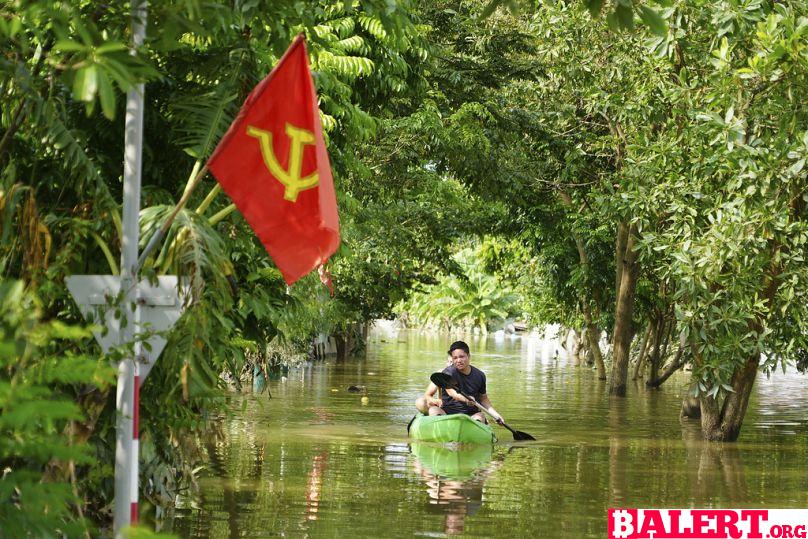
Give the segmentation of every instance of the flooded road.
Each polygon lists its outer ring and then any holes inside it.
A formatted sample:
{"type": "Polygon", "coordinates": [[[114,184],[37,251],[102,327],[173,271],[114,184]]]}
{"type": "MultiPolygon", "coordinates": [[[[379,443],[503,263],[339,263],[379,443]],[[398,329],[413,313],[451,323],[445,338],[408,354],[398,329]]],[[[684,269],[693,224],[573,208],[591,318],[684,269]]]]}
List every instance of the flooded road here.
{"type": "Polygon", "coordinates": [[[610,408],[605,382],[597,381],[593,370],[572,365],[556,351],[557,343],[528,337],[468,337],[473,364],[487,373],[490,399],[512,427],[532,434],[538,441],[514,443],[508,430],[495,426],[499,441],[495,446],[452,451],[440,446],[408,443],[406,425],[414,413],[413,402],[428,384],[430,374],[445,366],[446,350],[455,336],[372,332],[366,357],[336,364],[333,360],[290,371],[286,379],[268,383],[270,394],[232,396],[232,417],[222,421],[219,434],[207,440],[208,462],[200,483],[201,497],[183,498],[173,517],[163,522],[163,530],[187,537],[605,537],[608,507],[660,507],[791,508],[808,507],[808,395],[805,376],[795,373],[759,376],[739,443],[720,445],[701,442],[698,423],[678,419],[681,397],[687,393],[687,374],[676,374],[659,390],[648,391],[640,384],[630,386],[628,397],[610,408]],[[360,392],[348,392],[348,386],[359,386],[360,392]]]}

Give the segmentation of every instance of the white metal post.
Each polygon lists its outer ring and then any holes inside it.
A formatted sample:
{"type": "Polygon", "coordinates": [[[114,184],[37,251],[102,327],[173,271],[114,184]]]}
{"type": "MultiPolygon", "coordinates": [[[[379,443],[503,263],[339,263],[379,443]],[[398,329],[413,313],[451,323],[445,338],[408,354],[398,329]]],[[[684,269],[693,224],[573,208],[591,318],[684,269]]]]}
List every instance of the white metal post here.
{"type": "MultiPolygon", "coordinates": [[[[124,172],[122,224],[121,289],[123,293],[123,310],[127,319],[120,332],[120,343],[124,344],[132,342],[138,330],[140,315],[140,305],[137,289],[138,278],[137,271],[139,228],[144,85],[140,84],[128,92],[126,106],[124,172]],[[130,309],[131,304],[136,305],[133,313],[130,309]]],[[[115,469],[114,534],[118,538],[124,528],[137,521],[138,481],[138,456],[137,427],[139,382],[138,363],[141,355],[140,344],[136,343],[132,358],[123,358],[118,367],[116,445],[115,469]]],[[[146,0],[132,0],[133,54],[137,54],[136,48],[144,42],[146,25],[146,0]]]]}

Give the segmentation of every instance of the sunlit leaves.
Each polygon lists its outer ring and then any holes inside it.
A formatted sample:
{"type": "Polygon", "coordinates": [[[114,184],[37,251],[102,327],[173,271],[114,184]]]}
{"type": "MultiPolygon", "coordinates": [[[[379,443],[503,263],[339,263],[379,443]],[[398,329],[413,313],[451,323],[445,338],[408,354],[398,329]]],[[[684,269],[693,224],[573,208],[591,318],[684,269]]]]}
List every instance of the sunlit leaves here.
{"type": "Polygon", "coordinates": [[[53,50],[62,54],[62,58],[51,60],[64,62],[67,76],[72,78],[73,95],[75,99],[86,103],[88,114],[92,113],[94,101],[99,98],[104,115],[109,119],[113,119],[116,112],[116,93],[113,88],[113,83],[124,94],[137,83],[156,76],[157,72],[149,67],[140,57],[129,54],[127,46],[122,43],[110,41],[95,42],[87,32],[80,32],[82,40],[62,39],[55,43],[53,50]]]}
{"type": "Polygon", "coordinates": [[[397,307],[400,316],[406,316],[410,323],[418,325],[433,325],[437,327],[463,326],[469,328],[476,328],[485,333],[493,326],[504,321],[508,316],[514,313],[517,299],[516,294],[496,276],[488,273],[482,265],[481,250],[478,245],[476,249],[466,248],[453,255],[461,270],[457,275],[443,275],[436,284],[426,287],[414,294],[408,300],[397,307]]]}

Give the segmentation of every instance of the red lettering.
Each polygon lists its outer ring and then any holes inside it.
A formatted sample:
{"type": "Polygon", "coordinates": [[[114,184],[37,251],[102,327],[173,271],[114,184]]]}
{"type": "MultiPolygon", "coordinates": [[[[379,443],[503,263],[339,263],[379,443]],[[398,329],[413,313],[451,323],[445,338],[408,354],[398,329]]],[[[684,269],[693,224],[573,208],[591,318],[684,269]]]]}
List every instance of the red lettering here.
{"type": "Polygon", "coordinates": [[[681,510],[670,510],[668,511],[671,521],[670,536],[677,537],[681,537],[683,532],[680,528],[680,520],[681,510]]]}
{"type": "Polygon", "coordinates": [[[795,537],[799,539],[806,539],[808,538],[808,534],[806,534],[806,527],[803,525],[799,525],[795,527],[795,537]]]}
{"type": "Polygon", "coordinates": [[[760,524],[768,519],[768,510],[741,510],[741,520],[748,521],[749,523],[749,528],[748,539],[762,539],[763,537],[760,530],[760,524]]]}
{"type": "Polygon", "coordinates": [[[792,529],[791,525],[783,525],[782,528],[782,537],[786,539],[793,539],[792,529]]]}
{"type": "Polygon", "coordinates": [[[776,539],[781,537],[782,531],[781,527],[778,525],[772,525],[769,531],[769,537],[775,538],[776,539]]]}
{"type": "Polygon", "coordinates": [[[741,537],[742,533],[736,525],[739,517],[736,511],[723,511],[716,514],[716,520],[717,524],[716,535],[718,537],[730,537],[734,539],[738,539],[741,537]]]}
{"type": "Polygon", "coordinates": [[[636,537],[637,509],[614,509],[610,508],[608,511],[609,518],[608,527],[608,538],[632,539],[636,537]]]}
{"type": "Polygon", "coordinates": [[[709,527],[710,525],[709,520],[711,511],[707,510],[697,510],[693,509],[691,513],[693,518],[693,528],[692,532],[693,536],[700,537],[707,535],[710,532],[709,527]]]}
{"type": "Polygon", "coordinates": [[[661,535],[666,535],[666,530],[659,510],[645,510],[643,513],[643,519],[642,526],[639,533],[639,537],[649,537],[652,532],[654,537],[658,537],[661,535]]]}

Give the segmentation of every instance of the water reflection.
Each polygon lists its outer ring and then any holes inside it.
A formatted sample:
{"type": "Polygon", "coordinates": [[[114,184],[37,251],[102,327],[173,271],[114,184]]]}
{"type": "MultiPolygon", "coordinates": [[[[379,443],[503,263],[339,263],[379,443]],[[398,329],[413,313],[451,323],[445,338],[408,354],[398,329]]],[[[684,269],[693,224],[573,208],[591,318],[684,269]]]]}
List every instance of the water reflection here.
{"type": "Polygon", "coordinates": [[[413,463],[416,474],[425,482],[428,499],[427,512],[436,512],[444,516],[443,531],[446,535],[464,534],[466,517],[475,515],[483,505],[483,488],[485,481],[501,464],[502,459],[492,460],[492,447],[488,445],[465,446],[454,448],[424,443],[411,443],[411,450],[414,456],[413,463]]]}
{"type": "Polygon", "coordinates": [[[713,503],[718,499],[730,506],[748,503],[749,496],[747,491],[746,476],[739,447],[734,444],[718,444],[707,442],[702,438],[699,421],[682,420],[682,439],[684,443],[686,464],[693,504],[713,503]]]}
{"type": "Polygon", "coordinates": [[[312,463],[310,472],[308,474],[306,493],[305,518],[310,521],[317,520],[322,492],[323,480],[329,454],[327,450],[323,450],[312,457],[312,463]]]}
{"type": "MultiPolygon", "coordinates": [[[[236,488],[232,481],[227,480],[223,482],[221,491],[223,508],[227,515],[228,537],[233,538],[242,537],[242,532],[240,524],[242,517],[240,508],[244,505],[249,505],[255,502],[257,494],[256,490],[250,489],[241,490],[236,488]]],[[[219,429],[204,440],[204,447],[211,470],[219,477],[228,478],[232,475],[228,468],[226,460],[227,446],[227,438],[223,430],[219,429]]],[[[261,441],[251,443],[251,452],[250,464],[246,471],[247,476],[253,478],[260,478],[263,470],[265,443],[261,441]]]]}
{"type": "Polygon", "coordinates": [[[626,435],[628,422],[626,418],[626,410],[623,400],[616,400],[608,410],[609,444],[609,507],[626,507],[628,473],[627,466],[629,462],[627,451],[626,435]]]}

